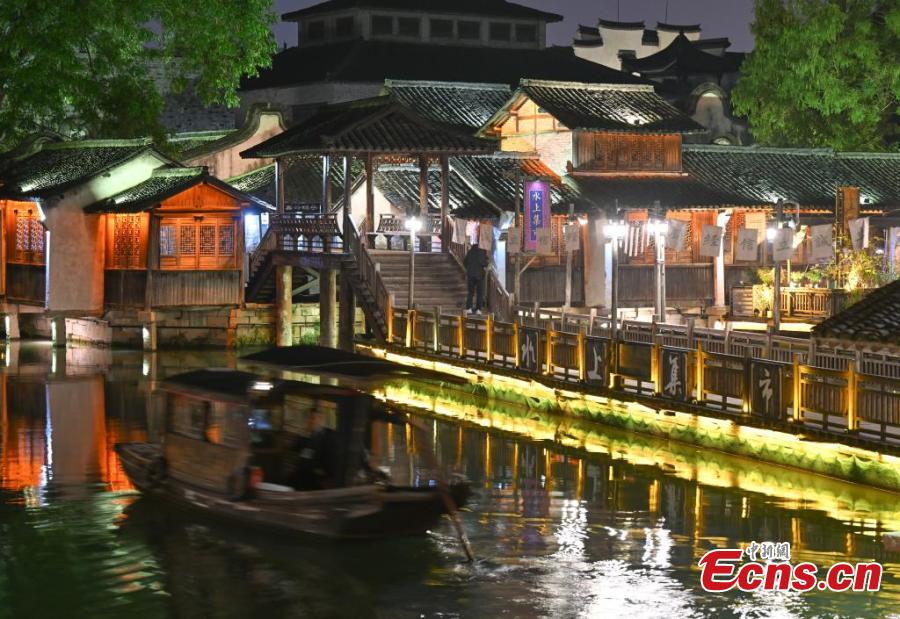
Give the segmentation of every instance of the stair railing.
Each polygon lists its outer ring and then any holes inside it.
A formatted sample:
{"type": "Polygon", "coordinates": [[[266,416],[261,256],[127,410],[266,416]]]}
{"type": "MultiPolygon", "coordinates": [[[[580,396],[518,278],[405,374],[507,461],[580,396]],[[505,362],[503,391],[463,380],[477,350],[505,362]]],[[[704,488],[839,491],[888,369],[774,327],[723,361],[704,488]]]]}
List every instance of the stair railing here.
{"type": "MultiPolygon", "coordinates": [[[[487,272],[485,286],[486,299],[488,306],[497,316],[501,320],[508,320],[512,313],[513,301],[511,296],[501,282],[492,263],[487,272]]],[[[466,245],[454,242],[449,243],[450,253],[454,258],[461,268],[465,271],[464,261],[466,253],[468,249],[466,245]]]]}
{"type": "MultiPolygon", "coordinates": [[[[376,306],[384,320],[386,330],[390,320],[390,294],[381,276],[379,267],[362,242],[362,237],[355,225],[351,225],[348,238],[350,252],[355,258],[363,285],[367,286],[375,301],[376,306]]],[[[365,228],[365,222],[361,222],[361,227],[365,228]]]]}
{"type": "Polygon", "coordinates": [[[254,277],[259,269],[262,265],[270,251],[276,248],[276,234],[273,227],[268,227],[259,244],[254,248],[250,254],[248,269],[248,282],[254,277]]]}

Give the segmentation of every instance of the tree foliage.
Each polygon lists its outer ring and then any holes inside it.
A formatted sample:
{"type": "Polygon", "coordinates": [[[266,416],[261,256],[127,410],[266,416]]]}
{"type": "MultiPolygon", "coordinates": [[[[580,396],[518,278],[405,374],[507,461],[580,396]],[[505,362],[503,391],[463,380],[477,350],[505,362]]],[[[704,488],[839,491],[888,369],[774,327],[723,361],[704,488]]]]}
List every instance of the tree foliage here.
{"type": "Polygon", "coordinates": [[[898,148],[898,100],[900,96],[900,0],[755,0],[755,20],[751,28],[755,37],[755,47],[743,64],[742,77],[733,92],[734,111],[748,117],[754,137],[763,145],[829,147],[841,150],[881,150],[898,148]]]}
{"type": "Polygon", "coordinates": [[[24,136],[42,130],[73,136],[104,137],[133,137],[151,135],[160,138],[164,133],[159,120],[164,104],[163,93],[191,88],[204,104],[238,105],[237,90],[242,75],[255,75],[261,67],[269,65],[276,46],[270,27],[275,18],[270,10],[271,0],[239,0],[190,2],[183,0],[18,0],[0,2],[0,147],[13,145],[24,136]]]}

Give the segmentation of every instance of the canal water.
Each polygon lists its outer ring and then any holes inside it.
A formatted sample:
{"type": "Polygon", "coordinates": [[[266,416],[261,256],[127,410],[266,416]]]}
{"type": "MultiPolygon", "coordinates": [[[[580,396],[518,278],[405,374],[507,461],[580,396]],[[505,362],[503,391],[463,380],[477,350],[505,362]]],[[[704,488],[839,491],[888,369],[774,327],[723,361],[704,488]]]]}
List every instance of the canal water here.
{"type": "Polygon", "coordinates": [[[465,474],[474,484],[475,496],[461,518],[479,560],[466,565],[449,521],[423,537],[357,544],[283,540],[225,527],[145,501],[129,487],[112,447],[118,441],[142,440],[147,435],[149,394],[156,380],[190,368],[236,365],[236,356],[222,352],[177,352],[146,355],[138,352],[85,350],[54,351],[43,342],[0,346],[0,618],[11,617],[398,617],[900,617],[900,555],[885,553],[878,537],[883,531],[900,530],[900,497],[828,479],[529,411],[483,409],[477,402],[454,406],[420,385],[385,385],[376,395],[427,409],[409,425],[379,425],[374,432],[373,455],[397,479],[427,484],[437,469],[465,474]],[[709,549],[740,547],[752,541],[791,541],[793,562],[881,561],[886,566],[882,591],[878,593],[705,593],[700,586],[696,560],[709,549]]]}

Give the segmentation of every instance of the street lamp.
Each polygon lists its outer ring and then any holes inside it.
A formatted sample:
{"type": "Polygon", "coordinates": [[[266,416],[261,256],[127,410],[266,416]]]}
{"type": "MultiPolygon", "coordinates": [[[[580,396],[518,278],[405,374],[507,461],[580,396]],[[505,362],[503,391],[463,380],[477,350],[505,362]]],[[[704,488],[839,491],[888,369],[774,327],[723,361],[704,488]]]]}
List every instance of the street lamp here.
{"type": "Polygon", "coordinates": [[[409,267],[408,310],[413,309],[414,293],[415,261],[415,244],[417,231],[421,230],[422,224],[421,220],[413,215],[406,218],[405,227],[410,232],[409,243],[410,254],[409,267]]]}
{"type": "Polygon", "coordinates": [[[648,223],[648,232],[654,236],[655,250],[655,315],[658,323],[665,323],[667,318],[666,311],[665,261],[665,237],[668,232],[668,223],[661,216],[659,204],[656,203],[653,216],[648,223]]]}

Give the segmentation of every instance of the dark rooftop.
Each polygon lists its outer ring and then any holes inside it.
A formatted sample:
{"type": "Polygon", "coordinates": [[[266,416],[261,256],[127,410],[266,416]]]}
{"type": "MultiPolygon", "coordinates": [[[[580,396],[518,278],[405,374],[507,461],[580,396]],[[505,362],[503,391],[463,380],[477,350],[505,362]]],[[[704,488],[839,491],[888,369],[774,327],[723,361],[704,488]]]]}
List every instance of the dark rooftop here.
{"type": "Polygon", "coordinates": [[[241,153],[244,158],[277,157],[294,154],[355,153],[392,153],[401,154],[424,153],[480,153],[494,151],[494,141],[476,138],[456,128],[426,119],[388,97],[379,98],[326,106],[286,131],[241,153]]]}
{"type": "Polygon", "coordinates": [[[387,80],[385,84],[385,92],[404,105],[430,120],[459,127],[473,133],[482,127],[501,106],[508,100],[511,90],[506,84],[476,84],[445,82],[432,82],[397,80],[387,80]]]}
{"type": "Polygon", "coordinates": [[[416,12],[428,12],[503,17],[523,19],[538,19],[548,22],[561,22],[564,16],[535,9],[503,0],[335,0],[328,0],[313,6],[284,14],[281,18],[286,21],[296,21],[309,15],[353,9],[385,9],[416,12]]]}
{"type": "Polygon", "coordinates": [[[868,204],[884,207],[900,208],[900,153],[836,153],[836,179],[839,184],[856,186],[860,188],[860,198],[863,208],[868,204]]]}
{"type": "MultiPolygon", "coordinates": [[[[406,165],[379,165],[375,174],[375,186],[396,209],[418,208],[419,200],[419,173],[418,166],[406,165]]],[[[479,219],[497,218],[501,211],[480,196],[462,179],[456,169],[456,158],[452,158],[449,182],[450,212],[452,216],[479,219]]],[[[429,198],[429,209],[433,212],[440,212],[440,171],[432,168],[428,171],[429,198]]]]}
{"type": "Polygon", "coordinates": [[[719,191],[689,176],[612,176],[579,176],[572,178],[584,198],[600,207],[609,208],[618,201],[619,208],[645,208],[658,200],[666,208],[704,208],[731,204],[735,200],[732,196],[719,191]]]}
{"type": "Polygon", "coordinates": [[[252,206],[262,209],[272,209],[271,205],[250,195],[246,194],[210,175],[205,167],[166,167],[155,170],[150,178],[115,195],[84,207],[87,213],[135,213],[154,208],[167,199],[202,183],[211,185],[252,206]]]}
{"type": "MultiPolygon", "coordinates": [[[[0,159],[0,196],[11,198],[43,198],[83,183],[98,175],[154,149],[149,139],[132,140],[98,140],[42,143],[37,151],[7,159],[0,159]]],[[[160,159],[166,159],[160,154],[160,159]]]]}
{"type": "Polygon", "coordinates": [[[743,60],[744,54],[733,54],[717,55],[705,51],[701,48],[709,43],[700,44],[691,41],[683,34],[679,34],[669,45],[658,52],[649,56],[638,58],[623,59],[623,70],[644,75],[664,72],[672,74],[687,73],[705,73],[720,74],[738,71],[743,60]]]}
{"type": "Polygon", "coordinates": [[[625,22],[613,20],[602,19],[598,19],[598,25],[605,28],[622,30],[633,29],[644,29],[645,25],[643,21],[633,22],[625,22]]]}
{"type": "Polygon", "coordinates": [[[873,291],[859,301],[813,328],[812,333],[813,337],[900,345],[900,279],[873,291]]]}
{"type": "Polygon", "coordinates": [[[335,82],[350,82],[383,83],[384,79],[502,84],[517,85],[522,78],[566,80],[593,83],[646,83],[639,78],[575,56],[572,47],[551,47],[544,49],[526,49],[440,45],[369,40],[357,40],[338,43],[306,47],[293,47],[276,54],[271,68],[262,71],[258,77],[246,79],[241,85],[244,90],[272,88],[326,81],[335,82]]]}
{"type": "MultiPolygon", "coordinates": [[[[289,208],[296,205],[322,203],[322,159],[318,157],[296,157],[283,160],[284,190],[285,203],[289,208]]],[[[275,164],[273,163],[229,179],[228,183],[239,190],[252,195],[270,204],[276,203],[275,179],[275,164]]],[[[343,203],[343,165],[336,164],[331,167],[330,173],[333,190],[333,208],[340,208],[343,203]]],[[[352,188],[357,187],[364,179],[364,165],[359,161],[354,161],[351,171],[352,188]]]]}
{"type": "Polygon", "coordinates": [[[701,24],[696,24],[686,25],[670,24],[661,22],[657,22],[657,30],[680,32],[701,32],[701,24]]]}
{"type": "Polygon", "coordinates": [[[523,80],[520,87],[504,108],[493,117],[495,121],[501,119],[520,96],[525,95],[570,129],[578,129],[594,131],[616,131],[632,133],[699,133],[707,130],[656,94],[652,86],[634,85],[607,85],[529,80],[523,80]]]}

